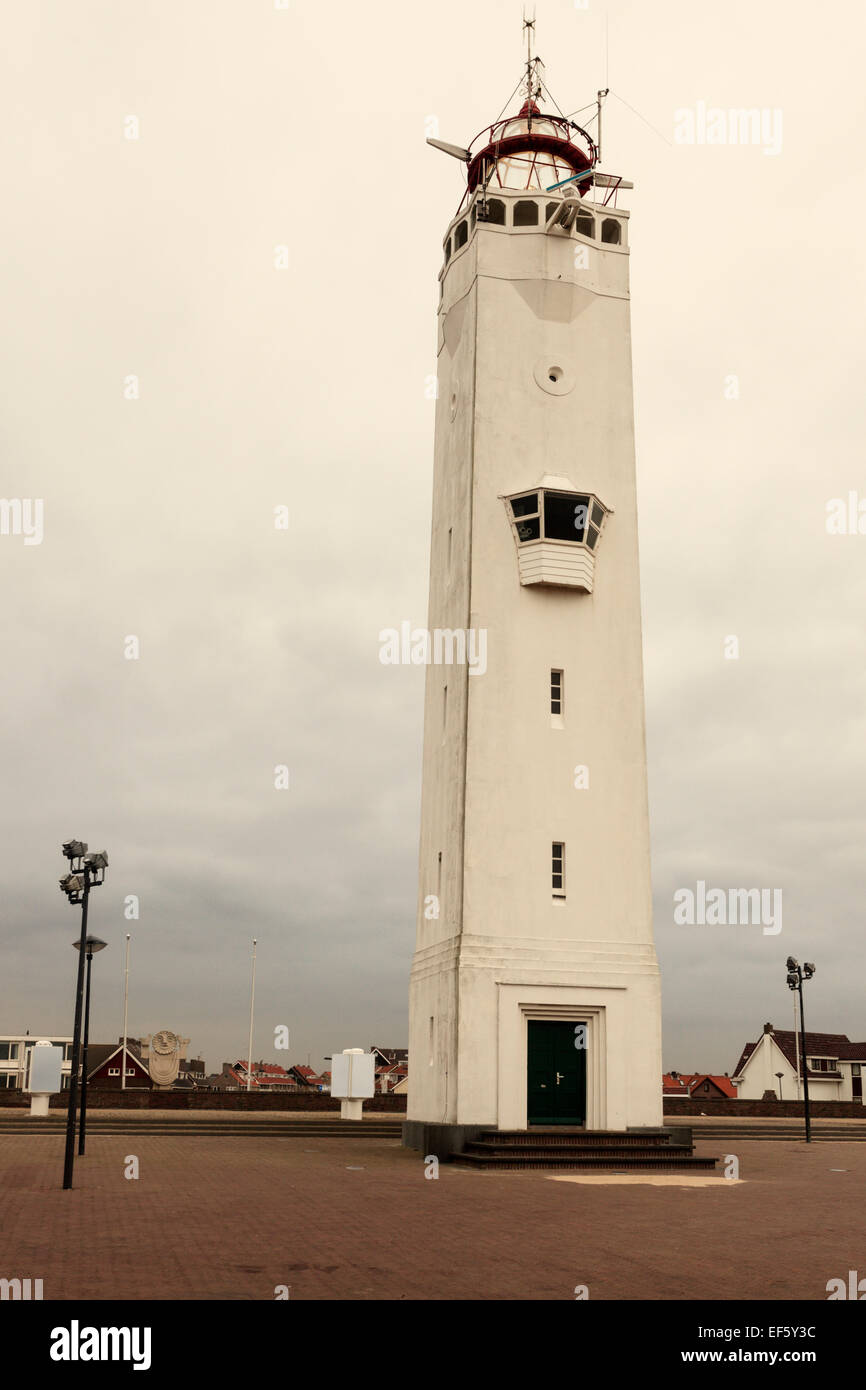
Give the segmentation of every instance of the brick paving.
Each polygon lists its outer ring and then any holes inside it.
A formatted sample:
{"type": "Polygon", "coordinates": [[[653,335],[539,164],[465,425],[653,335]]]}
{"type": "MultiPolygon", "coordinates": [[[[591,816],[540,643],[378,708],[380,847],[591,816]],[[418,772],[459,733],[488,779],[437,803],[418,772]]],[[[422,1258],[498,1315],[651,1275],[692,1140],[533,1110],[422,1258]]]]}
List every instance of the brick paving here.
{"type": "MultiPolygon", "coordinates": [[[[866,1173],[866,1145],[751,1141],[739,1154],[741,1183],[733,1187],[644,1184],[562,1182],[540,1173],[479,1173],[441,1167],[438,1180],[425,1179],[422,1157],[388,1139],[292,1137],[90,1136],[87,1157],[76,1161],[74,1190],[62,1192],[63,1138],[59,1136],[0,1136],[0,1277],[43,1278],[45,1299],[273,1299],[275,1285],[290,1285],[292,1300],[570,1300],[576,1284],[588,1284],[591,1299],[826,1300],[826,1281],[866,1267],[862,1195],[866,1173]],[[140,1179],[124,1179],[125,1156],[135,1153],[140,1161],[140,1179]]],[[[736,1152],[736,1142],[698,1143],[697,1153],[736,1152]]]]}

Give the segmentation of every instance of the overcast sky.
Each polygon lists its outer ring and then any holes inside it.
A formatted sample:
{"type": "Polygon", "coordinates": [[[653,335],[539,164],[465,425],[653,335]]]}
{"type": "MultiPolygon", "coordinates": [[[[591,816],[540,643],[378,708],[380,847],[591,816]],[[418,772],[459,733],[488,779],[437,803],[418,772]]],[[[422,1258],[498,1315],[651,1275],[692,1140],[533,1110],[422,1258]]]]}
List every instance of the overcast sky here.
{"type": "MultiPolygon", "coordinates": [[[[108,882],[93,895],[91,929],[110,945],[94,962],[93,1038],[107,1041],[121,1034],[124,937],[131,930],[130,1034],[173,1028],[212,1069],[247,1052],[251,938],[259,938],[255,1056],[274,1059],[274,1027],[289,1026],[292,1062],[351,1046],[406,1045],[408,977],[415,933],[423,668],[380,665],[378,631],[426,620],[433,426],[425,379],[435,370],[435,311],[442,236],[461,196],[461,166],[424,145],[432,116],[443,139],[465,144],[497,116],[521,73],[521,4],[497,0],[361,3],[256,0],[60,1],[3,7],[2,496],[44,499],[44,540],[0,535],[3,690],[0,1032],[71,1033],[78,915],[59,894],[62,840],[75,836],[109,852],[108,882]],[[140,920],[124,920],[126,896],[140,897],[140,920]],[[278,764],[289,767],[289,790],[273,786],[278,764]],[[273,526],[278,505],[288,507],[288,530],[273,526]]],[[[818,963],[807,1001],[809,1027],[866,1037],[863,931],[866,758],[866,536],[827,534],[826,502],[865,492],[862,16],[853,0],[824,6],[748,0],[714,4],[538,0],[537,48],[559,106],[573,112],[608,84],[603,167],[635,181],[629,197],[637,448],[656,938],[662,968],[666,1067],[728,1071],[765,1021],[791,1027],[786,954],[818,963]],[[673,924],[673,892],[703,879],[709,886],[782,888],[783,931],[673,924]],[[699,105],[781,111],[781,149],[676,143],[677,113],[699,105]],[[724,659],[729,635],[739,638],[739,660],[724,659]]]]}

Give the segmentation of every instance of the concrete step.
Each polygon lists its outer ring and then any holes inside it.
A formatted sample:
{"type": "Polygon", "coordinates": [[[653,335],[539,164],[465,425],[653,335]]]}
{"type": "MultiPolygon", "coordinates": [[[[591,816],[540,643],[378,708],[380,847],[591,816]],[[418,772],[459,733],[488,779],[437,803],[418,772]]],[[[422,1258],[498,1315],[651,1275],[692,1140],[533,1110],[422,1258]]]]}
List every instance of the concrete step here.
{"type": "MultiPolygon", "coordinates": [[[[789,1127],[776,1124],[771,1127],[761,1128],[757,1126],[736,1125],[728,1126],[721,1124],[695,1126],[693,1130],[694,1139],[737,1141],[759,1141],[804,1139],[804,1125],[800,1122],[789,1127]]],[[[812,1142],[866,1142],[865,1126],[833,1127],[812,1127],[812,1142]]]]}
{"type": "MultiPolygon", "coordinates": [[[[121,1118],[94,1122],[88,1116],[87,1131],[88,1136],[113,1135],[158,1135],[178,1137],[208,1136],[217,1137],[237,1136],[282,1138],[347,1137],[401,1139],[401,1126],[362,1121],[358,1122],[349,1121],[326,1124],[312,1122],[284,1124],[278,1121],[258,1122],[240,1122],[228,1120],[214,1122],[141,1120],[126,1122],[121,1118]]],[[[25,1119],[18,1121],[0,1121],[0,1135],[61,1135],[66,1133],[66,1122],[41,1119],[25,1119]]]]}

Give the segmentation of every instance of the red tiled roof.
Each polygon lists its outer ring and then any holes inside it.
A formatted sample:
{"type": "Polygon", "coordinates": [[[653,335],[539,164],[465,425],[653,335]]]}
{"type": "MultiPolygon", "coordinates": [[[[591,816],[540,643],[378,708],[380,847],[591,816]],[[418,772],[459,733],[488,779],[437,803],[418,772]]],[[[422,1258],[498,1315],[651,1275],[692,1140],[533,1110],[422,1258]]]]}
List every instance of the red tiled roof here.
{"type": "Polygon", "coordinates": [[[707,1082],[714,1084],[727,1098],[737,1098],[737,1089],[727,1076],[722,1076],[711,1074],[698,1074],[689,1079],[689,1091],[693,1095],[702,1083],[707,1082]]]}
{"type": "MultiPolygon", "coordinates": [[[[853,1043],[843,1034],[807,1032],[805,1034],[805,1050],[808,1057],[822,1056],[845,1061],[866,1061],[866,1043],[853,1043]]],[[[803,1042],[801,1036],[790,1030],[774,1030],[771,1036],[794,1071],[798,1070],[798,1054],[802,1065],[803,1042]]],[[[734,1074],[739,1075],[743,1067],[759,1044],[746,1044],[734,1074]]],[[[813,1071],[810,1067],[808,1074],[810,1078],[838,1079],[840,1072],[813,1071]]]]}

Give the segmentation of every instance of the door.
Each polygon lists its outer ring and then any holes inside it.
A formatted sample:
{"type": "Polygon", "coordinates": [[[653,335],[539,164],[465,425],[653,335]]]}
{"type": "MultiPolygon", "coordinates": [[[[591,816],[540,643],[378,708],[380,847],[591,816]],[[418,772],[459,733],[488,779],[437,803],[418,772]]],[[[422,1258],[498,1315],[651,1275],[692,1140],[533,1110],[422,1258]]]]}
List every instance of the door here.
{"type": "Polygon", "coordinates": [[[586,1025],[568,1021],[543,1021],[529,1020],[527,1043],[527,1125],[585,1125],[586,1111],[586,1025]]]}

